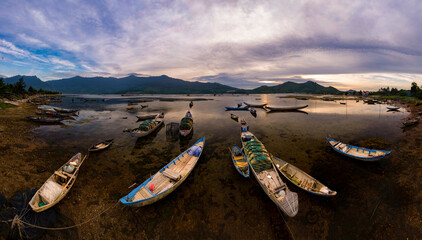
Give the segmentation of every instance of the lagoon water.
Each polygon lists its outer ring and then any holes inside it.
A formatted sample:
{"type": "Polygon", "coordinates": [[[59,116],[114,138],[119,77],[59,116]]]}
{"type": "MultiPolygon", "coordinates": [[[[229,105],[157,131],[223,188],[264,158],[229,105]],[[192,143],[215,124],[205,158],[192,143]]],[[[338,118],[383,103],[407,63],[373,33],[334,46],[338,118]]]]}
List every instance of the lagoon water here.
{"type": "Polygon", "coordinates": [[[57,106],[81,109],[79,117],[62,125],[45,125],[34,128],[35,135],[48,143],[50,151],[59,152],[62,158],[48,159],[47,176],[77,152],[85,153],[92,144],[112,137],[116,142],[106,151],[90,154],[88,159],[81,168],[78,179],[69,194],[58,206],[67,219],[77,223],[107,208],[131,190],[130,185],[138,185],[203,136],[206,136],[205,149],[196,167],[186,181],[173,193],[153,205],[140,208],[127,208],[120,204],[101,216],[101,220],[80,228],[80,235],[108,238],[166,239],[172,237],[176,238],[201,239],[354,239],[385,237],[392,238],[396,236],[383,236],[383,227],[404,224],[398,207],[405,198],[391,174],[385,174],[392,169],[389,157],[373,164],[362,162],[339,155],[330,148],[324,138],[328,136],[356,145],[369,138],[379,138],[385,141],[388,148],[393,148],[404,134],[400,128],[402,120],[409,115],[403,107],[397,112],[388,112],[385,104],[368,105],[354,100],[347,100],[347,105],[319,100],[298,100],[294,98],[280,98],[281,94],[265,95],[235,95],[223,96],[201,95],[190,96],[170,95],[161,96],[75,95],[66,96],[57,106]],[[272,154],[304,170],[338,193],[336,197],[328,198],[310,195],[287,182],[289,188],[299,194],[299,214],[292,219],[282,214],[265,194],[253,177],[246,180],[234,170],[228,148],[234,144],[240,145],[240,124],[229,117],[232,112],[247,121],[251,131],[261,140],[272,154]],[[203,98],[209,100],[195,101],[191,110],[194,120],[194,132],[190,139],[167,139],[164,127],[154,134],[143,139],[132,138],[124,129],[138,127],[136,115],[165,112],[165,123],[179,122],[189,108],[189,99],[203,98]],[[310,105],[302,111],[266,113],[263,109],[257,109],[257,117],[252,116],[248,111],[226,112],[224,106],[235,106],[243,101],[255,103],[265,102],[272,106],[310,105]],[[185,98],[181,101],[155,101],[140,104],[149,106],[132,114],[126,111],[128,101],[146,97],[185,98]],[[98,100],[86,102],[80,101],[79,97],[98,100]],[[378,209],[379,202],[383,202],[383,206],[378,209]]]}

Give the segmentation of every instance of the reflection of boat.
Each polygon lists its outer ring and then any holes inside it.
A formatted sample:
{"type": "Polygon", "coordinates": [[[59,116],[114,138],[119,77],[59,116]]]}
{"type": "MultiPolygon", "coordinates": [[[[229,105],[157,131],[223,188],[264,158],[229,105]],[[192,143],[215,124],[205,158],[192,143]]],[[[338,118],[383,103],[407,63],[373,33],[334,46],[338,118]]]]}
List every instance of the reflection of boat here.
{"type": "Polygon", "coordinates": [[[262,108],[267,105],[267,103],[261,104],[256,104],[244,102],[244,104],[250,107],[262,108]]]}
{"type": "Polygon", "coordinates": [[[155,119],[151,120],[146,120],[142,123],[140,124],[139,128],[138,128],[131,130],[131,136],[134,137],[141,137],[146,136],[151,133],[153,132],[164,123],[164,113],[163,113],[156,115],[155,119]]]}
{"type": "Polygon", "coordinates": [[[27,118],[32,121],[36,122],[45,123],[62,123],[60,122],[64,120],[63,118],[42,117],[36,117],[28,116],[27,118]]]}
{"type": "Polygon", "coordinates": [[[387,106],[386,108],[389,110],[396,110],[400,109],[400,107],[394,106],[387,106]]]}
{"type": "Polygon", "coordinates": [[[110,147],[113,142],[113,139],[109,139],[109,140],[104,141],[94,145],[89,148],[88,151],[92,152],[97,151],[99,151],[107,148],[110,147]]]}
{"type": "Polygon", "coordinates": [[[307,173],[296,167],[272,155],[272,159],[276,167],[284,177],[285,177],[291,182],[300,188],[306,191],[317,195],[324,196],[333,196],[337,194],[337,192],[331,190],[316,179],[309,175],[307,173]]]}
{"type": "Polygon", "coordinates": [[[250,108],[247,106],[243,107],[226,107],[225,106],[226,110],[247,110],[250,108]]]}
{"type": "Polygon", "coordinates": [[[304,97],[298,97],[295,99],[300,100],[308,100],[308,98],[304,97]]]}
{"type": "Polygon", "coordinates": [[[181,120],[180,126],[179,128],[179,132],[181,136],[185,136],[189,135],[193,128],[193,118],[191,113],[189,112],[191,111],[187,111],[186,115],[181,120]]]}
{"type": "Polygon", "coordinates": [[[265,106],[264,108],[267,112],[274,111],[292,111],[302,109],[308,107],[308,105],[304,105],[302,106],[295,106],[277,107],[265,106]]]}
{"type": "Polygon", "coordinates": [[[413,117],[415,118],[410,118],[407,120],[403,122],[404,127],[406,127],[414,125],[418,123],[419,123],[420,117],[413,117]]]}
{"type": "Polygon", "coordinates": [[[245,156],[239,147],[235,145],[233,145],[231,149],[231,157],[234,165],[236,169],[243,177],[248,178],[249,176],[249,166],[248,164],[245,156]]]}
{"type": "Polygon", "coordinates": [[[148,205],[153,203],[165,197],[175,190],[179,186],[184,182],[192,171],[198,161],[203,149],[205,141],[205,137],[203,137],[191,147],[170,162],[160,170],[120,200],[124,204],[129,206],[138,207],[148,205]]]}
{"type": "Polygon", "coordinates": [[[368,149],[350,145],[341,142],[330,138],[326,138],[331,147],[336,151],[342,154],[359,160],[368,161],[376,161],[381,159],[387,156],[391,153],[391,151],[379,150],[368,149]]]}
{"type": "Polygon", "coordinates": [[[253,174],[263,190],[272,201],[286,214],[291,217],[294,217],[298,212],[298,194],[290,191],[285,183],[281,179],[272,162],[270,155],[263,144],[250,132],[249,132],[247,124],[242,119],[241,130],[241,140],[243,149],[250,167],[250,170],[253,174]]]}
{"type": "Polygon", "coordinates": [[[29,204],[35,212],[41,212],[52,207],[65,197],[73,185],[78,175],[79,169],[86,157],[82,161],[80,152],[70,159],[67,163],[62,166],[56,171],[48,179],[35,194],[30,201],[29,204]]]}
{"type": "Polygon", "coordinates": [[[134,146],[132,150],[132,154],[136,155],[139,153],[140,153],[144,146],[148,145],[148,144],[152,143],[157,136],[160,131],[164,126],[164,125],[165,124],[161,125],[154,131],[150,134],[144,137],[141,137],[137,138],[134,146]]]}

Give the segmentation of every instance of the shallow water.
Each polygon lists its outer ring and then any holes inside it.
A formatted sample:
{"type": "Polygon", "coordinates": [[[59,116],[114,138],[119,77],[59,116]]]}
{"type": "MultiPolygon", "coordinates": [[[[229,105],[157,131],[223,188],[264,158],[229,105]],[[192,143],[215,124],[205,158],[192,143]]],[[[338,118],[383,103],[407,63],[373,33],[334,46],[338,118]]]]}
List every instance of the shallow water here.
{"type": "MultiPolygon", "coordinates": [[[[52,169],[57,168],[77,151],[84,152],[93,144],[106,139],[114,138],[115,142],[109,150],[91,155],[81,168],[81,172],[71,192],[91,203],[88,207],[106,199],[111,203],[130,192],[129,186],[136,182],[137,186],[204,135],[206,139],[205,149],[195,169],[185,182],[172,194],[151,206],[135,209],[120,208],[112,213],[112,217],[104,219],[100,228],[111,228],[113,236],[124,237],[141,236],[149,238],[168,238],[172,236],[194,238],[226,239],[231,238],[260,239],[351,239],[371,237],[376,238],[371,215],[379,199],[389,199],[392,208],[403,200],[395,198],[398,190],[394,182],[384,174],[390,163],[388,158],[376,163],[366,163],[340,156],[329,147],[325,140],[327,136],[352,144],[358,144],[362,140],[370,138],[381,138],[393,147],[402,136],[401,122],[408,114],[403,108],[398,112],[388,112],[385,104],[369,105],[349,99],[346,105],[318,100],[299,100],[264,94],[260,95],[216,96],[209,95],[183,96],[162,96],[168,98],[202,98],[211,100],[195,101],[191,110],[194,120],[194,131],[190,139],[167,139],[164,127],[151,136],[141,139],[132,138],[124,129],[137,127],[136,115],[165,112],[165,123],[179,122],[189,108],[189,101],[155,101],[140,104],[149,106],[132,114],[126,111],[128,100],[135,100],[136,96],[126,97],[106,95],[67,96],[57,106],[82,109],[75,121],[67,121],[61,125],[50,125],[40,126],[35,129],[35,135],[47,142],[52,149],[63,154],[63,159],[50,160],[52,169]],[[245,179],[234,170],[228,148],[234,144],[240,145],[240,132],[239,123],[230,118],[230,113],[234,113],[248,122],[250,129],[265,145],[272,154],[304,170],[338,193],[334,198],[326,198],[310,195],[288,183],[289,188],[299,194],[299,214],[293,218],[282,215],[261,189],[254,179],[245,179]],[[272,106],[309,105],[303,111],[267,113],[262,109],[257,109],[257,117],[252,116],[248,111],[225,111],[224,106],[234,106],[244,101],[256,103],[265,102],[272,106]],[[97,102],[81,102],[78,97],[97,99],[97,102]]],[[[400,219],[382,215],[383,211],[376,216],[392,224],[401,224],[400,219]]],[[[70,205],[64,203],[57,206],[63,211],[70,205]]],[[[142,98],[158,96],[142,96],[142,98]]]]}

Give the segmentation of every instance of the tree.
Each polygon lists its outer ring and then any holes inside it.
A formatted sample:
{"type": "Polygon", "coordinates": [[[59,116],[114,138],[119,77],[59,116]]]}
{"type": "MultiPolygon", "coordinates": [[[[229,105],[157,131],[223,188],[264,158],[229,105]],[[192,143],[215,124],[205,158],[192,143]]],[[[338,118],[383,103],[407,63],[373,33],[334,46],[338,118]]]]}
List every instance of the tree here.
{"type": "Polygon", "coordinates": [[[412,82],[411,86],[411,90],[410,90],[413,96],[416,97],[417,97],[417,96],[420,91],[420,89],[416,82],[412,82]]]}
{"type": "Polygon", "coordinates": [[[34,89],[31,85],[28,90],[28,93],[31,95],[33,95],[37,93],[37,91],[38,90],[34,89]]]}
{"type": "Polygon", "coordinates": [[[6,92],[7,88],[7,87],[4,83],[4,82],[3,78],[0,78],[0,94],[4,94],[6,92]]]}
{"type": "Polygon", "coordinates": [[[25,94],[26,92],[25,87],[26,89],[26,85],[23,79],[23,77],[21,77],[18,82],[15,83],[13,89],[14,87],[13,91],[14,90],[13,92],[17,94],[25,94]]]}

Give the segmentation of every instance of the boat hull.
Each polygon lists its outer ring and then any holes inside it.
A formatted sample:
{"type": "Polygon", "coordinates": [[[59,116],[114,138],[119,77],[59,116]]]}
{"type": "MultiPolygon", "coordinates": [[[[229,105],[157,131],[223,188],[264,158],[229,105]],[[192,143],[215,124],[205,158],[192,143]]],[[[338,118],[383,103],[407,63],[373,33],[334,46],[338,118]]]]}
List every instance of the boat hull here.
{"type": "Polygon", "coordinates": [[[231,155],[232,161],[236,170],[244,177],[247,178],[249,178],[250,172],[250,168],[248,163],[247,162],[246,157],[238,146],[234,145],[231,150],[231,155]],[[247,172],[245,173],[242,171],[240,169],[236,164],[236,160],[234,158],[234,151],[238,151],[242,153],[243,157],[246,161],[247,165],[247,172]]]}
{"type": "Polygon", "coordinates": [[[290,107],[273,107],[267,106],[264,108],[268,111],[293,111],[303,109],[309,106],[307,105],[302,105],[304,106],[290,107]]]}
{"type": "MultiPolygon", "coordinates": [[[[386,157],[390,154],[391,154],[391,151],[389,151],[377,150],[385,153],[386,154],[381,156],[375,157],[361,157],[346,153],[340,150],[333,146],[330,142],[331,141],[340,142],[335,140],[327,138],[327,141],[330,146],[337,152],[348,157],[363,161],[370,162],[372,162],[377,161],[386,157]]],[[[349,145],[347,146],[355,147],[357,146],[354,146],[349,145]]],[[[369,149],[364,149],[367,150],[369,149]]],[[[363,149],[362,147],[361,149],[363,149]]]]}

